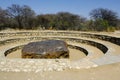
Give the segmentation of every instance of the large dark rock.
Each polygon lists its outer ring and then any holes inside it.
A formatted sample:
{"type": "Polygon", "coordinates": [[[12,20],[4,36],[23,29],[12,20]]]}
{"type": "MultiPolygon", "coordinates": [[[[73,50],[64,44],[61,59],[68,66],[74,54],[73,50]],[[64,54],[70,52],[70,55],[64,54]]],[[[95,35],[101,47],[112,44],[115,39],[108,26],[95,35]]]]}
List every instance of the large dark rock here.
{"type": "Polygon", "coordinates": [[[69,50],[68,50],[66,42],[59,40],[45,40],[47,41],[33,42],[32,42],[24,46],[22,50],[22,58],[46,58],[50,59],[61,58],[69,58],[69,50]]]}

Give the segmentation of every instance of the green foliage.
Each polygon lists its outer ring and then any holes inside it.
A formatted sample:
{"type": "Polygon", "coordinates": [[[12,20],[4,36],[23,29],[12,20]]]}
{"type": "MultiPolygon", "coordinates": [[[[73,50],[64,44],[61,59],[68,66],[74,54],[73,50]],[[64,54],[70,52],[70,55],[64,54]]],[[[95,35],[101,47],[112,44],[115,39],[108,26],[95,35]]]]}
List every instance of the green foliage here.
{"type": "Polygon", "coordinates": [[[7,13],[7,15],[12,23],[12,25],[10,22],[11,26],[16,26],[13,28],[24,29],[31,29],[33,25],[35,14],[33,10],[28,6],[26,5],[22,6],[14,4],[12,6],[8,7],[6,11],[7,13]]]}
{"type": "Polygon", "coordinates": [[[44,29],[49,29],[64,30],[79,30],[77,29],[81,26],[79,25],[83,23],[82,21],[84,21],[82,19],[84,18],[81,18],[77,15],[71,13],[65,12],[59,12],[61,13],[53,14],[39,15],[37,17],[38,21],[37,19],[38,23],[38,25],[42,25],[41,26],[46,28],[44,29]]]}
{"type": "Polygon", "coordinates": [[[99,9],[95,9],[90,12],[90,15],[92,19],[97,20],[99,19],[107,21],[110,26],[117,26],[118,17],[116,12],[113,11],[108,9],[98,8],[99,9]]]}
{"type": "Polygon", "coordinates": [[[91,31],[113,31],[117,29],[120,29],[120,20],[118,20],[118,17],[116,13],[112,11],[107,9],[103,9],[101,8],[92,10],[90,14],[91,18],[92,19],[88,20],[85,18],[81,16],[67,12],[61,12],[54,14],[42,14],[36,15],[35,13],[29,6],[25,5],[21,6],[19,5],[13,4],[5,10],[1,8],[0,9],[0,30],[8,28],[19,29],[40,29],[57,30],[74,30],[91,31]],[[115,27],[110,27],[113,26],[115,27]]]}
{"type": "Polygon", "coordinates": [[[100,31],[106,31],[108,26],[109,26],[108,22],[106,20],[98,19],[94,22],[94,23],[96,27],[95,30],[100,31]]]}
{"type": "Polygon", "coordinates": [[[115,31],[115,27],[113,27],[109,26],[108,28],[107,26],[107,32],[114,32],[115,31]]]}

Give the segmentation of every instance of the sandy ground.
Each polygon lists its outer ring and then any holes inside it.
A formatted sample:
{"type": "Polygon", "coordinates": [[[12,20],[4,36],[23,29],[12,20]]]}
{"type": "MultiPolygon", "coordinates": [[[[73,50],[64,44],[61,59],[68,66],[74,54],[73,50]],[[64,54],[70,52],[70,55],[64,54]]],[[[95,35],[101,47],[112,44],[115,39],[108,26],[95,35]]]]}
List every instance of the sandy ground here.
{"type": "Polygon", "coordinates": [[[0,80],[120,80],[120,63],[117,63],[113,64],[101,66],[94,68],[87,69],[73,70],[66,70],[58,72],[57,71],[47,72],[40,72],[36,73],[32,72],[17,72],[19,73],[13,72],[0,72],[0,80]]]}
{"type": "MultiPolygon", "coordinates": [[[[52,71],[38,72],[34,73],[36,72],[4,72],[0,71],[0,80],[120,80],[120,63],[115,63],[113,64],[112,64],[101,66],[95,68],[83,69],[74,69],[70,70],[72,69],[67,69],[63,71],[57,72],[59,71],[52,71]]],[[[85,54],[77,50],[73,49],[69,49],[70,51],[70,55],[72,56],[71,59],[74,60],[75,60],[85,57],[85,54]]],[[[21,58],[21,50],[18,50],[8,55],[7,58],[21,58]]]]}

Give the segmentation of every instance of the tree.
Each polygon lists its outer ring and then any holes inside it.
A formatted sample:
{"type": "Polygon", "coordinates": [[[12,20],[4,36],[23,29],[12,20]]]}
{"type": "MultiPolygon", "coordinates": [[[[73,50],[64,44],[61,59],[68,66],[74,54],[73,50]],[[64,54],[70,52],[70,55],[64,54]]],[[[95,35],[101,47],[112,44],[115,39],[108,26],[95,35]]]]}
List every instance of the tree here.
{"type": "Polygon", "coordinates": [[[95,29],[95,31],[107,31],[108,26],[109,27],[111,26],[109,26],[107,21],[102,19],[96,19],[98,20],[94,21],[94,25],[96,26],[95,29]]]}
{"type": "Polygon", "coordinates": [[[0,7],[0,29],[3,29],[7,27],[7,21],[8,23],[7,18],[6,11],[4,10],[0,7]]]}
{"type": "Polygon", "coordinates": [[[38,15],[37,18],[37,24],[41,27],[46,29],[50,29],[63,30],[80,30],[82,26],[81,25],[85,22],[85,18],[79,16],[68,12],[60,12],[56,14],[52,14],[38,15]]]}
{"type": "MultiPolygon", "coordinates": [[[[50,25],[49,27],[50,19],[46,16],[48,15],[38,15],[37,18],[37,22],[38,26],[40,26],[42,28],[49,29],[50,25]]],[[[52,19],[52,18],[51,17],[51,19],[52,19]]]]}
{"type": "Polygon", "coordinates": [[[18,27],[20,30],[22,27],[22,10],[21,6],[14,4],[10,7],[8,7],[7,12],[8,15],[11,19],[11,21],[12,19],[16,27],[18,27]]]}
{"type": "Polygon", "coordinates": [[[118,21],[118,17],[116,12],[113,11],[108,9],[98,8],[99,9],[95,9],[90,12],[90,15],[93,20],[103,20],[108,22],[109,26],[115,26],[113,27],[117,26],[118,21]]]}
{"type": "Polygon", "coordinates": [[[60,12],[56,14],[57,16],[57,21],[56,19],[57,22],[56,23],[57,29],[68,30],[80,30],[81,26],[81,22],[82,24],[84,22],[84,18],[81,17],[77,15],[67,12],[60,12]]]}
{"type": "Polygon", "coordinates": [[[34,23],[35,17],[35,13],[29,6],[25,5],[22,7],[22,24],[24,29],[32,29],[32,26],[33,28],[35,24],[34,23]]]}
{"type": "Polygon", "coordinates": [[[15,28],[24,29],[31,29],[29,28],[34,25],[32,25],[33,21],[33,18],[35,15],[34,11],[28,6],[24,5],[25,6],[21,6],[19,5],[13,4],[12,6],[7,8],[7,13],[10,18],[15,26],[15,28]]]}

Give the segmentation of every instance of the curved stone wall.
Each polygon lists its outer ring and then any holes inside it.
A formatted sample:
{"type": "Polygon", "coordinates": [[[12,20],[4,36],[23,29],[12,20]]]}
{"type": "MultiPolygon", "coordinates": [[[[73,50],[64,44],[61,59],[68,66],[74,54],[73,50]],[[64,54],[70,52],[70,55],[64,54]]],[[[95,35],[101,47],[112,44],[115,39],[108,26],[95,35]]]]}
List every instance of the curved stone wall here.
{"type": "Polygon", "coordinates": [[[25,71],[29,72],[30,71],[38,71],[36,72],[43,71],[61,71],[67,68],[68,69],[77,69],[86,68],[95,67],[99,65],[112,64],[110,63],[120,62],[120,37],[110,36],[112,35],[106,35],[94,33],[90,33],[74,31],[17,31],[9,32],[11,33],[5,32],[0,32],[0,70],[3,71],[17,71],[15,72],[25,71]],[[8,59],[4,57],[13,52],[20,49],[26,44],[30,42],[45,40],[47,39],[50,39],[63,40],[67,42],[68,42],[70,48],[79,50],[80,51],[82,52],[87,56],[83,58],[78,60],[79,61],[70,61],[69,59],[61,60],[56,60],[54,59],[50,60],[46,60],[26,59],[8,59]],[[34,66],[29,66],[31,65],[36,65],[34,66]],[[45,67],[42,65],[46,65],[45,67]],[[26,66],[28,67],[25,67],[26,66]]]}

